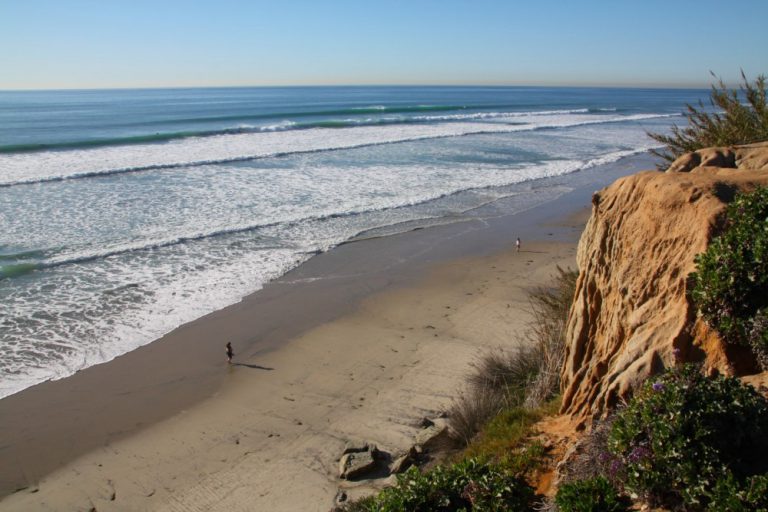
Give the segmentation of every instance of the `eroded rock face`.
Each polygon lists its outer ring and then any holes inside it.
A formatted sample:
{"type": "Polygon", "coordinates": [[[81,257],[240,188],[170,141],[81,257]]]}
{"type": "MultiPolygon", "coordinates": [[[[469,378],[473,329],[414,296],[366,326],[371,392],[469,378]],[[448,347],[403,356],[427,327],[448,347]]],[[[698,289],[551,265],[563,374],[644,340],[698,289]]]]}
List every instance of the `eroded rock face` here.
{"type": "Polygon", "coordinates": [[[694,256],[704,251],[720,225],[725,208],[737,192],[768,185],[768,143],[728,149],[703,150],[696,156],[681,157],[672,167],[679,163],[672,173],[644,172],[619,180],[596,194],[590,219],[580,240],[577,257],[580,273],[567,330],[566,362],[562,371],[563,413],[584,420],[602,416],[649,376],[674,363],[673,349],[678,348],[681,361],[704,360],[710,370],[728,374],[748,372],[753,366],[740,355],[731,355],[717,335],[696,318],[695,309],[686,296],[687,277],[695,269],[694,256]],[[712,163],[732,162],[734,167],[712,167],[712,163]],[[746,162],[744,169],[734,166],[746,162]]]}
{"type": "Polygon", "coordinates": [[[700,167],[737,168],[743,170],[759,170],[768,171],[768,141],[753,144],[731,147],[724,147],[706,148],[683,155],[674,161],[665,172],[690,172],[700,167]]]}
{"type": "Polygon", "coordinates": [[[763,142],[750,145],[741,146],[736,148],[736,167],[743,170],[757,170],[768,171],[768,142],[763,142]]]}

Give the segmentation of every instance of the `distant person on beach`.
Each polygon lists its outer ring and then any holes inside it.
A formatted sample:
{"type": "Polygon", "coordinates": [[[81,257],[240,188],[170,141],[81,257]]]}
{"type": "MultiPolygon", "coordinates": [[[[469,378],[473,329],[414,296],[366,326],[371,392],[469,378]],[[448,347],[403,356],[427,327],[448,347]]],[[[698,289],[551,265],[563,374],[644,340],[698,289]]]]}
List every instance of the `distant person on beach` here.
{"type": "Polygon", "coordinates": [[[515,244],[516,246],[516,251],[519,252],[521,247],[521,241],[519,237],[516,240],[515,244]]]}
{"type": "Polygon", "coordinates": [[[226,352],[228,363],[231,364],[232,362],[233,354],[234,356],[233,349],[230,341],[226,345],[226,352]]]}

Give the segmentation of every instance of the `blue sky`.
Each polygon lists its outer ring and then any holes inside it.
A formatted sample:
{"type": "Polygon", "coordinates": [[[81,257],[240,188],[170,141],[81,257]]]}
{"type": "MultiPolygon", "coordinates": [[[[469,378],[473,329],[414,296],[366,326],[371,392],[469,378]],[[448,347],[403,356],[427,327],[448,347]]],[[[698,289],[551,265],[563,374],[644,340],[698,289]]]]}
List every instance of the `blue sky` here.
{"type": "Polygon", "coordinates": [[[386,0],[370,1],[324,0],[0,0],[0,89],[341,84],[447,84],[701,86],[710,84],[710,69],[730,82],[737,82],[740,68],[751,77],[768,71],[768,0],[529,0],[386,0]]]}

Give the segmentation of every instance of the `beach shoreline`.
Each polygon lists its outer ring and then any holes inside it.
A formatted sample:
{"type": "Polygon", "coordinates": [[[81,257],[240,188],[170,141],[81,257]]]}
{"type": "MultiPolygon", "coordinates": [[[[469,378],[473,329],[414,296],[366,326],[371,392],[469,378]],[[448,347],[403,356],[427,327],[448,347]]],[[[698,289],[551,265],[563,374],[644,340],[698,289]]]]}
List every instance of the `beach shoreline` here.
{"type": "MultiPolygon", "coordinates": [[[[591,193],[603,184],[578,187],[556,200],[518,214],[492,216],[348,243],[315,257],[238,303],[178,328],[156,342],[62,380],[44,383],[0,400],[0,438],[4,439],[0,467],[0,496],[10,495],[0,506],[11,510],[26,497],[67,496],[73,505],[93,494],[98,478],[77,490],[72,471],[82,474],[95,457],[104,459],[117,446],[134,446],[124,452],[139,453],[142,440],[167,439],[182,417],[196,416],[191,428],[194,433],[212,417],[228,417],[221,425],[248,427],[248,420],[270,424],[272,437],[312,422],[278,415],[230,417],[221,409],[228,401],[253,407],[253,398],[239,396],[251,386],[265,387],[285,405],[322,409],[348,400],[349,390],[318,397],[309,404],[282,396],[300,381],[301,396],[314,389],[302,381],[302,366],[314,360],[303,358],[320,344],[354,366],[354,349],[360,345],[374,354],[385,342],[354,343],[347,334],[335,342],[327,334],[351,321],[357,327],[356,336],[370,327],[360,317],[371,304],[402,304],[403,295],[422,289],[421,301],[441,295],[436,290],[462,280],[478,262],[491,258],[497,267],[514,256],[509,252],[516,237],[522,237],[524,250],[542,249],[531,256],[538,285],[556,265],[571,262],[591,193]],[[237,366],[227,368],[224,350],[225,341],[234,342],[237,366]],[[286,375],[273,379],[285,367],[286,375]]],[[[606,167],[601,178],[606,184],[621,176],[650,166],[647,157],[621,160],[606,167]]],[[[476,329],[471,342],[463,346],[443,376],[454,382],[483,335],[476,329]]],[[[512,283],[520,297],[513,324],[521,330],[525,322],[523,284],[530,284],[524,263],[512,283]]],[[[309,498],[316,484],[325,497],[329,486],[326,461],[319,463],[318,482],[305,478],[309,498]]],[[[107,476],[106,481],[123,481],[140,466],[126,462],[126,456],[114,455],[109,464],[123,466],[123,477],[107,476]]],[[[422,393],[427,403],[438,403],[433,394],[449,392],[437,388],[443,377],[421,383],[433,388],[422,393]]],[[[154,490],[149,498],[153,508],[163,508],[172,494],[154,490]]],[[[370,359],[402,368],[401,359],[382,353],[370,359]]],[[[180,456],[169,441],[163,461],[179,464],[180,456]]],[[[404,442],[408,428],[383,443],[394,449],[404,442]]],[[[435,347],[423,340],[414,349],[435,358],[435,347]]],[[[259,442],[248,453],[281,452],[259,442]]],[[[145,492],[136,487],[120,494],[137,497],[145,492]]],[[[218,473],[212,461],[207,469],[200,467],[200,473],[218,473]]],[[[398,331],[401,327],[384,329],[384,339],[398,331]]],[[[178,436],[191,446],[193,433],[178,436]]],[[[323,385],[335,380],[321,371],[323,385]]],[[[287,464],[282,480],[296,469],[287,464]]],[[[316,411],[314,421],[331,420],[316,411]]],[[[270,503],[276,510],[286,505],[278,500],[270,503]]],[[[405,408],[424,409],[406,400],[405,408]]],[[[473,295],[467,295],[463,307],[471,305],[473,295]]],[[[406,377],[403,370],[391,378],[406,377]]],[[[258,432],[265,433],[265,425],[259,425],[258,432]]],[[[222,440],[208,442],[222,447],[222,440]]],[[[473,324],[465,318],[461,325],[473,324]]]]}

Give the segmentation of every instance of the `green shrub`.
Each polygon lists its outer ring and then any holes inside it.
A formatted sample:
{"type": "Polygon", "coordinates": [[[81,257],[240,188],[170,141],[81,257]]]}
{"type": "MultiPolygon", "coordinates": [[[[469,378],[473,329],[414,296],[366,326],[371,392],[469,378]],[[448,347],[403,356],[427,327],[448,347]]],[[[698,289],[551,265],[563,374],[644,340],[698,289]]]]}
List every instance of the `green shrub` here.
{"type": "Polygon", "coordinates": [[[717,482],[708,508],[709,512],[768,512],[768,474],[752,476],[744,482],[740,482],[731,475],[726,475],[717,482]]]}
{"type": "Polygon", "coordinates": [[[375,510],[376,498],[375,496],[367,496],[357,500],[351,501],[335,507],[331,512],[371,512],[375,510]]]}
{"type": "Polygon", "coordinates": [[[560,487],[555,498],[555,502],[560,512],[622,512],[630,510],[631,503],[627,497],[621,496],[609,481],[603,477],[597,477],[589,479],[580,480],[565,484],[560,487]]]}
{"type": "Polygon", "coordinates": [[[753,320],[748,340],[749,344],[761,367],[764,371],[768,371],[768,309],[762,309],[758,311],[753,320]]]}
{"type": "Polygon", "coordinates": [[[751,193],[738,195],[728,207],[725,225],[721,234],[713,240],[705,252],[696,257],[697,270],[691,276],[694,283],[691,297],[705,319],[722,334],[727,342],[738,344],[751,344],[760,353],[766,350],[765,320],[754,324],[754,320],[760,310],[768,307],[768,188],[760,188],[751,193]],[[756,324],[758,332],[750,334],[756,324]]]}
{"type": "Polygon", "coordinates": [[[665,146],[663,151],[651,151],[667,162],[671,162],[683,154],[707,147],[752,143],[768,139],[768,107],[766,101],[766,77],[761,75],[751,84],[746,77],[742,72],[743,83],[739,92],[727,88],[721,79],[711,88],[711,104],[715,112],[709,113],[703,103],[699,102],[699,108],[687,104],[687,114],[688,126],[681,128],[673,126],[671,135],[649,133],[648,135],[665,146]]]}
{"type": "Polygon", "coordinates": [[[710,379],[700,374],[696,366],[685,365],[647,382],[625,409],[619,412],[613,423],[608,445],[614,457],[613,476],[624,482],[625,488],[655,503],[674,508],[682,506],[690,510],[703,510],[722,478],[730,474],[737,482],[746,482],[747,478],[768,472],[768,401],[753,389],[734,378],[719,377],[710,379]]]}
{"type": "Polygon", "coordinates": [[[439,466],[422,475],[415,466],[397,477],[397,485],[381,492],[368,506],[371,512],[428,512],[473,511],[530,511],[535,495],[533,489],[522,479],[505,471],[498,466],[483,462],[478,459],[467,459],[459,463],[448,466],[439,466]]]}

